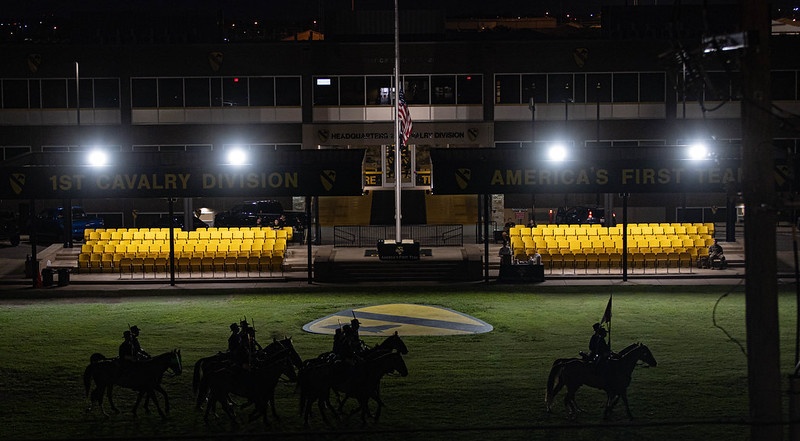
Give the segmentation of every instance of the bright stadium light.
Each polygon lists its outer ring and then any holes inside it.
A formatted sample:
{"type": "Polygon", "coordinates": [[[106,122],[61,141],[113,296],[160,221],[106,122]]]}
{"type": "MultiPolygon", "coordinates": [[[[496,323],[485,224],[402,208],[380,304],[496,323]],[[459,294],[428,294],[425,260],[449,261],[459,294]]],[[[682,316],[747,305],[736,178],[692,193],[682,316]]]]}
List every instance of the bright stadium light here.
{"type": "Polygon", "coordinates": [[[555,144],[550,147],[548,151],[548,158],[553,161],[558,161],[556,162],[564,161],[567,157],[567,151],[566,147],[562,144],[555,144]]]}
{"type": "Polygon", "coordinates": [[[98,149],[94,149],[89,152],[87,157],[89,165],[94,166],[103,166],[108,164],[108,156],[105,151],[98,149]]]}
{"type": "Polygon", "coordinates": [[[237,147],[232,149],[227,152],[227,160],[229,165],[239,166],[245,164],[247,160],[247,153],[241,148],[237,147]]]}
{"type": "Polygon", "coordinates": [[[687,152],[690,159],[695,160],[699,160],[706,159],[710,156],[707,146],[701,142],[697,142],[690,145],[687,152]]]}

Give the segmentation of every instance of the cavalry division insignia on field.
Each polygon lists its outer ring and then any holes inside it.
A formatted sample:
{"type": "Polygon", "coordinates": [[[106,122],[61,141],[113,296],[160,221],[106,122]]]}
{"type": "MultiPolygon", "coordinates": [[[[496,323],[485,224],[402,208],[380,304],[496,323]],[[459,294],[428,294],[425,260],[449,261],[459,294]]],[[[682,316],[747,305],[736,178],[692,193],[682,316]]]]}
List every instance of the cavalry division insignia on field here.
{"type": "Polygon", "coordinates": [[[396,331],[402,336],[425,335],[459,335],[485,333],[493,330],[492,325],[476,318],[447,308],[412,304],[384,304],[343,310],[303,325],[303,331],[319,334],[334,334],[336,329],[345,324],[350,323],[354,316],[360,321],[360,336],[387,336],[392,334],[396,331]]]}

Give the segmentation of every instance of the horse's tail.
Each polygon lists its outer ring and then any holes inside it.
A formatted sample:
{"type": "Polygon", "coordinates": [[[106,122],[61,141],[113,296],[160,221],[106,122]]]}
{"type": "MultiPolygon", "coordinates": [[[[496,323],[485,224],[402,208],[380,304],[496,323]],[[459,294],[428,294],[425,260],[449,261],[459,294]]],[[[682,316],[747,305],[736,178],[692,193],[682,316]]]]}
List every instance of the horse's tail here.
{"type": "Polygon", "coordinates": [[[197,394],[199,389],[201,379],[202,371],[202,367],[206,359],[202,358],[196,362],[194,366],[193,377],[192,385],[194,394],[197,394]]]}
{"type": "Polygon", "coordinates": [[[83,375],[83,379],[85,390],[86,397],[88,397],[90,391],[93,372],[95,367],[95,363],[90,363],[86,368],[83,375]]]}
{"type": "Polygon", "coordinates": [[[560,375],[563,369],[564,365],[564,361],[557,360],[553,365],[550,372],[548,377],[547,384],[545,400],[546,406],[548,411],[550,410],[552,403],[555,397],[555,387],[557,383],[557,380],[560,380],[560,375]]]}

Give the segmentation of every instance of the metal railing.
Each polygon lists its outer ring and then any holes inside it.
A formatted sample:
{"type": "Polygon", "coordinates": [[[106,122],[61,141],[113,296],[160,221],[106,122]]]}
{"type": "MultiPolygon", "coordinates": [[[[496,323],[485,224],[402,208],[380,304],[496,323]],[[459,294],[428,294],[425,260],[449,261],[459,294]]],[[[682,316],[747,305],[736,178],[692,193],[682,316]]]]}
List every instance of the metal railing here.
{"type": "MultiPolygon", "coordinates": [[[[451,225],[407,225],[401,226],[401,239],[412,239],[420,243],[420,246],[433,247],[440,247],[451,246],[458,247],[463,246],[463,225],[455,224],[451,225]]],[[[369,226],[334,226],[334,247],[374,247],[379,240],[390,239],[394,240],[396,236],[395,226],[388,226],[373,225],[369,226]]]]}

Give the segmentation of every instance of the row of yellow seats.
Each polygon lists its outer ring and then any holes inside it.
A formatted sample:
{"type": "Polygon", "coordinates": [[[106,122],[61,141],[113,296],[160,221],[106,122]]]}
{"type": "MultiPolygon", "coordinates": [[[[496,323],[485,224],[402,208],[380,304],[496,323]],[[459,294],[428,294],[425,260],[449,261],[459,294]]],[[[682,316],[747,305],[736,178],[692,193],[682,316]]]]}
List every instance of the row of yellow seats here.
{"type": "MultiPolygon", "coordinates": [[[[609,269],[622,267],[623,257],[622,253],[604,253],[596,254],[586,253],[588,254],[556,255],[542,255],[542,263],[551,270],[559,268],[563,271],[568,268],[576,269],[585,268],[587,272],[591,268],[598,270],[605,268],[609,269]]],[[[687,268],[691,269],[695,264],[695,257],[686,252],[681,253],[629,253],[627,257],[628,268],[632,270],[651,268],[655,269],[662,268],[676,268],[680,269],[687,268]]]]}
{"type": "MultiPolygon", "coordinates": [[[[623,238],[601,237],[583,237],[579,238],[553,237],[527,237],[512,237],[511,242],[512,249],[521,248],[569,248],[573,249],[590,248],[623,248],[623,238]]],[[[686,236],[682,238],[677,236],[672,237],[664,236],[635,236],[627,240],[627,246],[632,247],[654,247],[669,248],[692,247],[706,247],[714,244],[714,239],[707,236],[686,236]]]]}
{"type": "MultiPolygon", "coordinates": [[[[590,225],[564,226],[560,225],[548,225],[531,228],[522,226],[510,227],[509,232],[509,237],[540,236],[621,236],[623,226],[607,227],[594,224],[590,225]]],[[[697,224],[666,224],[662,225],[640,224],[628,224],[628,235],[660,235],[709,234],[713,236],[715,231],[713,223],[697,224]]]]}
{"type": "MultiPolygon", "coordinates": [[[[184,251],[206,250],[229,251],[237,251],[241,249],[272,249],[285,251],[287,247],[286,239],[260,239],[239,241],[225,240],[210,240],[206,241],[194,240],[182,240],[173,242],[175,252],[184,251]]],[[[140,253],[169,251],[170,245],[169,241],[163,240],[155,240],[137,243],[95,242],[81,244],[81,253],[140,253]]]]}
{"type": "MultiPolygon", "coordinates": [[[[173,250],[176,256],[198,257],[211,256],[247,256],[254,255],[259,256],[263,255],[284,257],[286,250],[285,242],[281,240],[270,240],[262,242],[214,242],[191,244],[175,244],[173,250]]],[[[168,256],[170,252],[170,245],[161,243],[146,245],[142,244],[134,245],[94,245],[90,250],[86,244],[79,255],[79,260],[85,260],[98,259],[94,256],[112,255],[114,260],[118,260],[122,257],[149,257],[168,256]]]]}
{"type": "MultiPolygon", "coordinates": [[[[236,240],[275,238],[284,238],[290,241],[293,239],[293,227],[284,227],[280,229],[266,228],[254,228],[244,227],[240,229],[227,228],[198,229],[193,231],[174,230],[173,237],[178,240],[186,240],[190,239],[205,240],[223,239],[236,240]]],[[[133,242],[151,240],[169,240],[169,228],[159,228],[146,231],[128,229],[124,231],[118,231],[119,229],[105,229],[85,230],[84,235],[85,241],[108,241],[133,242]]]]}
{"type": "MultiPolygon", "coordinates": [[[[283,271],[283,260],[281,256],[253,256],[181,257],[175,259],[175,269],[177,273],[193,274],[225,272],[226,274],[234,270],[238,276],[242,272],[258,271],[261,276],[264,271],[272,274],[277,271],[283,271]]],[[[165,273],[170,270],[168,257],[159,256],[155,257],[123,257],[115,260],[103,254],[103,259],[79,262],[79,271],[97,273],[165,273]]]]}

